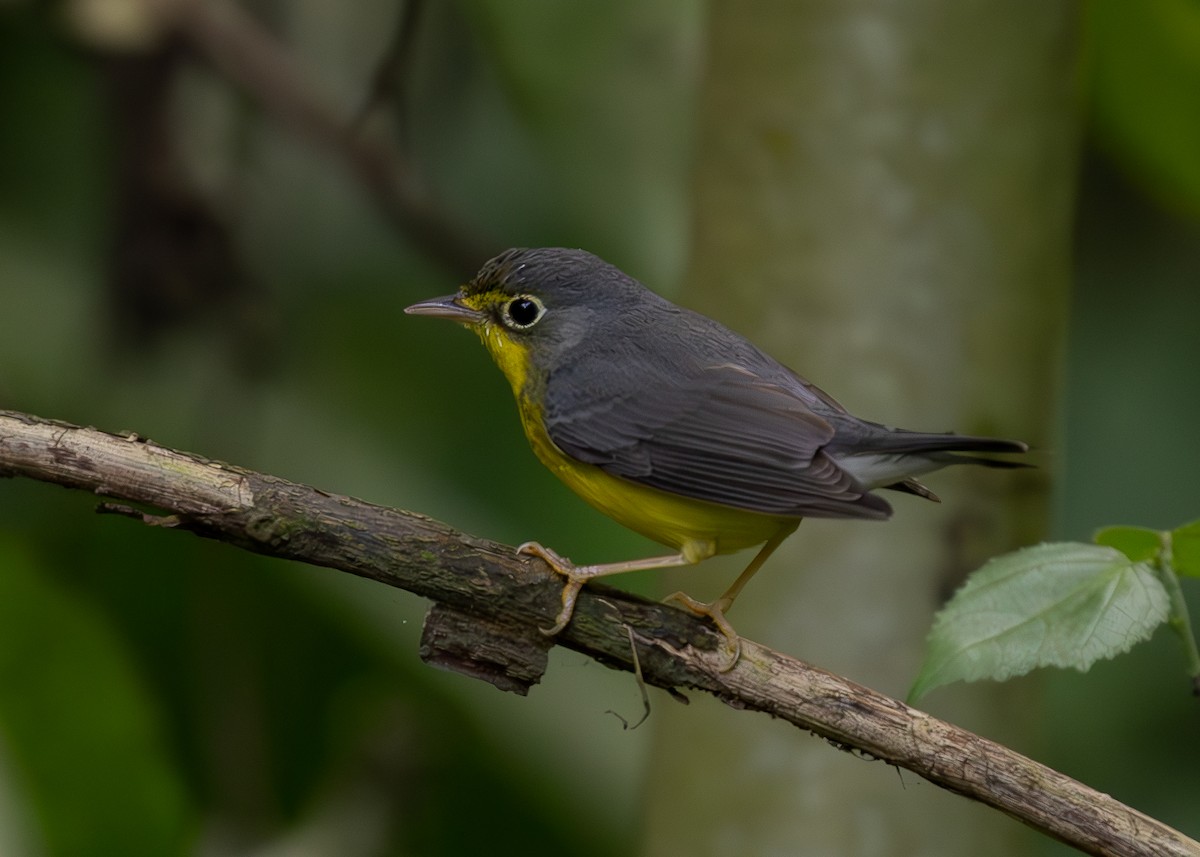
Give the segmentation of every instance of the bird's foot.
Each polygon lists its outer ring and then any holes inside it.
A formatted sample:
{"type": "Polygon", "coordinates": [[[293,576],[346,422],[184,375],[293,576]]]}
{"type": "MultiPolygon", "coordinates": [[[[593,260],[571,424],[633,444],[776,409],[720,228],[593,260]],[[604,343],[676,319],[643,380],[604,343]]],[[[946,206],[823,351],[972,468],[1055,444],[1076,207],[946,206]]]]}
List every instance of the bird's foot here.
{"type": "Polygon", "coordinates": [[[554,636],[560,633],[571,620],[579,593],[583,585],[592,575],[588,567],[579,568],[569,560],[536,542],[529,541],[520,545],[517,550],[518,555],[536,556],[548,564],[554,571],[567,579],[561,595],[562,606],[556,618],[554,625],[549,628],[539,628],[540,632],[547,636],[554,636]]]}
{"type": "Polygon", "coordinates": [[[678,603],[685,609],[695,615],[709,618],[726,640],[721,650],[722,660],[718,670],[723,673],[730,671],[738,662],[741,652],[741,639],[724,614],[731,604],[731,599],[723,597],[708,603],[699,601],[680,591],[667,596],[664,601],[678,603]]]}

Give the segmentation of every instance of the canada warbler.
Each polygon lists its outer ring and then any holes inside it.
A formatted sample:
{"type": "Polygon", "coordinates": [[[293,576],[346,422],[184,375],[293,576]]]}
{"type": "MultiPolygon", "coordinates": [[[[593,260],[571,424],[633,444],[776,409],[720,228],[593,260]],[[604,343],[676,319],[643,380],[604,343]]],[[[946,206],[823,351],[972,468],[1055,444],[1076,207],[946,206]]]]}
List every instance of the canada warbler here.
{"type": "Polygon", "coordinates": [[[475,330],[511,384],[527,438],[540,461],[589,503],[625,526],[678,551],[668,556],[581,567],[532,541],[518,551],[540,557],[567,579],[556,623],[544,632],[555,635],[569,623],[581,585],[592,578],[621,572],[679,566],[763,543],[757,555],[722,596],[707,605],[678,592],[670,598],[711,619],[727,638],[728,667],[738,660],[739,639],[724,615],[744,585],[804,517],[888,519],[893,509],[874,489],[887,488],[938,499],[914,477],[956,462],[1012,468],[1013,462],[956,454],[960,452],[1021,453],[1028,447],[1017,441],[895,429],[855,417],[828,395],[716,321],[667,301],[603,260],[579,249],[511,249],[491,260],[455,294],[414,304],[405,312],[450,319],[475,330]]]}

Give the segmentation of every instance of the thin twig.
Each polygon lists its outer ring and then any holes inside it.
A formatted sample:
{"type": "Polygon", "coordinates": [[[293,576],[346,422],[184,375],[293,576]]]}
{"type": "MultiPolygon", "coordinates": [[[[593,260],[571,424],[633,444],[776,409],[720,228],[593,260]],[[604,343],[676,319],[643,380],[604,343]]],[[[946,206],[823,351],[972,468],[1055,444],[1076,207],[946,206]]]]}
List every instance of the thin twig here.
{"type": "Polygon", "coordinates": [[[640,693],[643,709],[642,716],[631,725],[627,719],[614,710],[610,709],[606,711],[616,717],[621,723],[623,729],[632,731],[638,728],[649,718],[651,711],[651,705],[648,690],[642,672],[636,646],[636,638],[632,628],[625,626],[628,633],[632,664],[632,669],[635,680],[640,693]]]}
{"type": "MultiPolygon", "coordinates": [[[[177,527],[253,551],[345,571],[417,593],[436,602],[435,611],[451,616],[429,644],[439,663],[520,691],[538,680],[547,641],[535,630],[558,612],[561,581],[539,560],[518,557],[513,548],[465,535],[424,516],[378,506],[162,447],[158,444],[0,410],[0,474],[28,477],[155,507],[179,518],[177,527]],[[445,637],[473,633],[471,616],[483,627],[483,646],[468,645],[445,637]],[[476,650],[486,653],[480,661],[471,660],[476,650]]],[[[737,708],[766,712],[860,754],[912,771],[934,783],[989,805],[1091,855],[1200,855],[1200,843],[1112,798],[998,744],[835,675],[747,640],[734,669],[721,671],[720,634],[686,612],[611,589],[589,586],[582,591],[572,622],[554,641],[619,669],[633,670],[629,635],[643,642],[637,656],[645,683],[666,688],[691,687],[707,691],[737,708]]]]}
{"type": "Polygon", "coordinates": [[[417,26],[423,13],[424,0],[400,0],[401,7],[392,39],[376,66],[364,101],[350,124],[352,131],[357,135],[375,113],[391,104],[398,119],[397,145],[401,154],[407,158],[410,154],[411,135],[409,131],[411,116],[408,109],[407,88],[414,60],[417,26]]]}

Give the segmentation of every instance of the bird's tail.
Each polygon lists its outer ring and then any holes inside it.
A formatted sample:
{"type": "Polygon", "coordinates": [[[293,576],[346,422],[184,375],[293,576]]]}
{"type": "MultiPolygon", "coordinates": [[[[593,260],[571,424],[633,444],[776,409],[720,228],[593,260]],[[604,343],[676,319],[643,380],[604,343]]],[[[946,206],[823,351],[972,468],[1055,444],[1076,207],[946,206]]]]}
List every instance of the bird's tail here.
{"type": "Polygon", "coordinates": [[[840,465],[865,485],[902,491],[935,500],[937,496],[914,478],[952,464],[972,464],[996,468],[1023,468],[1033,466],[1025,462],[987,457],[978,453],[1017,454],[1028,452],[1028,445],[1021,441],[947,433],[927,433],[888,428],[867,423],[858,438],[846,439],[841,447],[826,447],[828,451],[840,465]]]}
{"type": "MultiPolygon", "coordinates": [[[[960,452],[1016,454],[1028,452],[1029,448],[1025,442],[997,438],[962,435],[951,433],[928,433],[894,429],[887,429],[860,439],[861,449],[884,453],[903,453],[960,452]]],[[[976,458],[972,456],[955,456],[1002,467],[1024,466],[1020,463],[1004,460],[976,458]]]]}

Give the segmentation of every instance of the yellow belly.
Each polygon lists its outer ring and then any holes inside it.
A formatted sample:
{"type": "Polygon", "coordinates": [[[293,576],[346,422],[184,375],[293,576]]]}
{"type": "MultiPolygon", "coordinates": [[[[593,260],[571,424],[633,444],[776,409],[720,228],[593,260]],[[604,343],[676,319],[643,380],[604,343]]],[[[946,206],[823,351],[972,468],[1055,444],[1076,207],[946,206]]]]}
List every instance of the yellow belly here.
{"type": "Polygon", "coordinates": [[[681,551],[693,563],[715,554],[730,553],[765,542],[785,527],[793,527],[798,519],[773,516],[723,506],[672,494],[610,475],[597,466],[582,463],[570,458],[551,441],[537,415],[522,403],[521,416],[526,435],[534,451],[543,464],[586,501],[619,523],[653,540],[681,551]]]}

